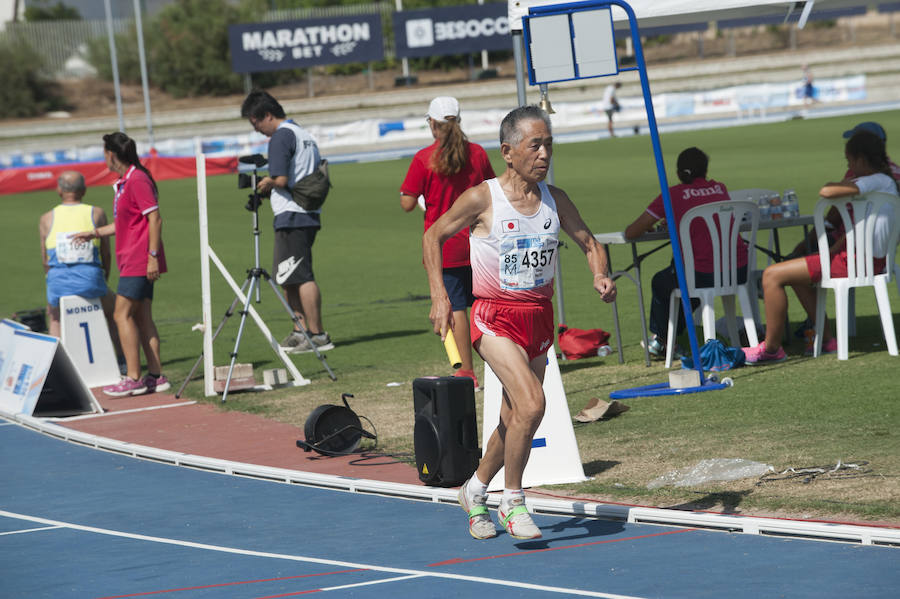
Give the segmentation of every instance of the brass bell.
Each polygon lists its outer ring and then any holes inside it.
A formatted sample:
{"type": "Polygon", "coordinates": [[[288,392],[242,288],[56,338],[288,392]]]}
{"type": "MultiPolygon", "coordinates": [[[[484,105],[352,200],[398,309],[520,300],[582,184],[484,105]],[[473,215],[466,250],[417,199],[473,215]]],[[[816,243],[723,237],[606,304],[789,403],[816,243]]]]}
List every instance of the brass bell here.
{"type": "Polygon", "coordinates": [[[552,107],[551,103],[548,96],[548,92],[546,84],[541,84],[540,87],[541,98],[538,106],[548,114],[554,114],[555,112],[552,107]]]}

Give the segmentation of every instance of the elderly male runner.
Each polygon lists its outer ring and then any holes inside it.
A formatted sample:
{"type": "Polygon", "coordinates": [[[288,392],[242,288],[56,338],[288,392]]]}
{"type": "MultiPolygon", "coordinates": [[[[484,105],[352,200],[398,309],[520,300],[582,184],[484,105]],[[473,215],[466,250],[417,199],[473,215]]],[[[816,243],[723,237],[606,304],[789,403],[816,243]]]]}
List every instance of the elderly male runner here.
{"type": "Polygon", "coordinates": [[[615,283],[609,278],[607,253],[595,239],[566,193],[543,182],[548,173],[552,152],[551,124],[548,115],[535,105],[516,108],[505,117],[500,128],[501,153],[508,167],[503,174],[467,190],[423,236],[423,252],[432,301],[430,316],[435,330],[443,339],[452,323],[451,307],[442,279],[441,245],[465,226],[470,229],[470,253],[475,301],[471,313],[473,346],[499,378],[504,390],[499,424],[487,444],[486,452],[474,476],[459,489],[459,502],[469,516],[469,532],[477,539],[493,538],[497,533],[486,507],[487,484],[505,465],[505,486],[499,509],[500,522],[511,536],[525,540],[542,536],[527,512],[521,478],[530,453],[532,438],[544,415],[545,401],[542,386],[547,351],[554,341],[554,324],[551,300],[560,227],[568,234],[584,252],[594,277],[593,285],[604,301],[612,302],[616,294],[615,283]]]}

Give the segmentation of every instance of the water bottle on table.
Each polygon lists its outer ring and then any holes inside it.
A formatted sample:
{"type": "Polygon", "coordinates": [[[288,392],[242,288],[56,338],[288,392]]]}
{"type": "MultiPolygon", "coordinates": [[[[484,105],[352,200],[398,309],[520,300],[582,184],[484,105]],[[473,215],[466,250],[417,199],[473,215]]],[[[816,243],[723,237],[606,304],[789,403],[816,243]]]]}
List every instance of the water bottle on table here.
{"type": "Polygon", "coordinates": [[[799,205],[797,195],[793,189],[789,189],[784,192],[783,205],[785,218],[793,218],[799,216],[799,205]]]}
{"type": "Polygon", "coordinates": [[[779,219],[783,217],[783,207],[781,198],[779,194],[774,193],[768,196],[770,213],[769,218],[774,219],[779,219]]]}
{"type": "Polygon", "coordinates": [[[761,220],[770,219],[770,211],[769,198],[765,195],[761,195],[757,201],[761,220]]]}

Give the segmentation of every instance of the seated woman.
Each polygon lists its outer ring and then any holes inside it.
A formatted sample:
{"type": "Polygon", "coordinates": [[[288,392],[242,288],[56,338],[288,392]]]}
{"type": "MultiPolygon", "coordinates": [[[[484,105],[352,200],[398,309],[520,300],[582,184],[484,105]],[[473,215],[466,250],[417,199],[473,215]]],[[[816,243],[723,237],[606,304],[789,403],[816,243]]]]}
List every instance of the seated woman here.
{"type": "MultiPolygon", "coordinates": [[[[792,287],[811,321],[815,318],[816,292],[813,285],[822,278],[820,256],[816,254],[806,256],[773,264],[764,270],[762,280],[767,325],[765,340],[755,347],[743,348],[748,364],[783,362],[787,356],[781,344],[787,311],[786,285],[792,287]]],[[[891,176],[890,165],[886,155],[884,142],[876,135],[868,131],[859,131],[846,142],[845,153],[849,168],[857,177],[840,182],[826,183],[819,193],[822,198],[848,197],[875,191],[898,195],[898,185],[891,176]]],[[[875,244],[875,268],[884,268],[887,248],[885,248],[891,220],[895,218],[891,211],[882,211],[878,216],[875,244]]],[[[847,256],[844,237],[842,234],[830,248],[832,277],[847,277],[847,256]]],[[[835,353],[838,345],[827,325],[823,332],[822,353],[835,353]]],[[[811,354],[811,348],[806,351],[811,354]]]]}
{"type": "MultiPolygon", "coordinates": [[[[730,200],[726,186],[722,183],[707,178],[709,157],[698,148],[692,147],[680,152],[677,161],[677,176],[682,183],[668,188],[676,222],[668,224],[678,229],[682,218],[689,209],[708,203],[730,200]]],[[[664,356],[669,315],[669,301],[671,292],[678,287],[674,262],[653,276],[649,328],[652,335],[647,350],[656,357],[664,356]]],[[[691,241],[694,254],[695,286],[706,287],[714,285],[712,241],[706,228],[700,221],[691,224],[691,241]]],[[[656,222],[665,218],[662,196],[658,195],[637,219],[625,229],[625,236],[631,240],[652,229],[656,222]]],[[[741,246],[738,251],[739,282],[745,282],[747,274],[747,244],[740,239],[741,246]]],[[[676,331],[679,335],[685,327],[684,315],[680,313],[676,331]]],[[[694,309],[700,303],[695,298],[692,302],[694,309]]]]}

